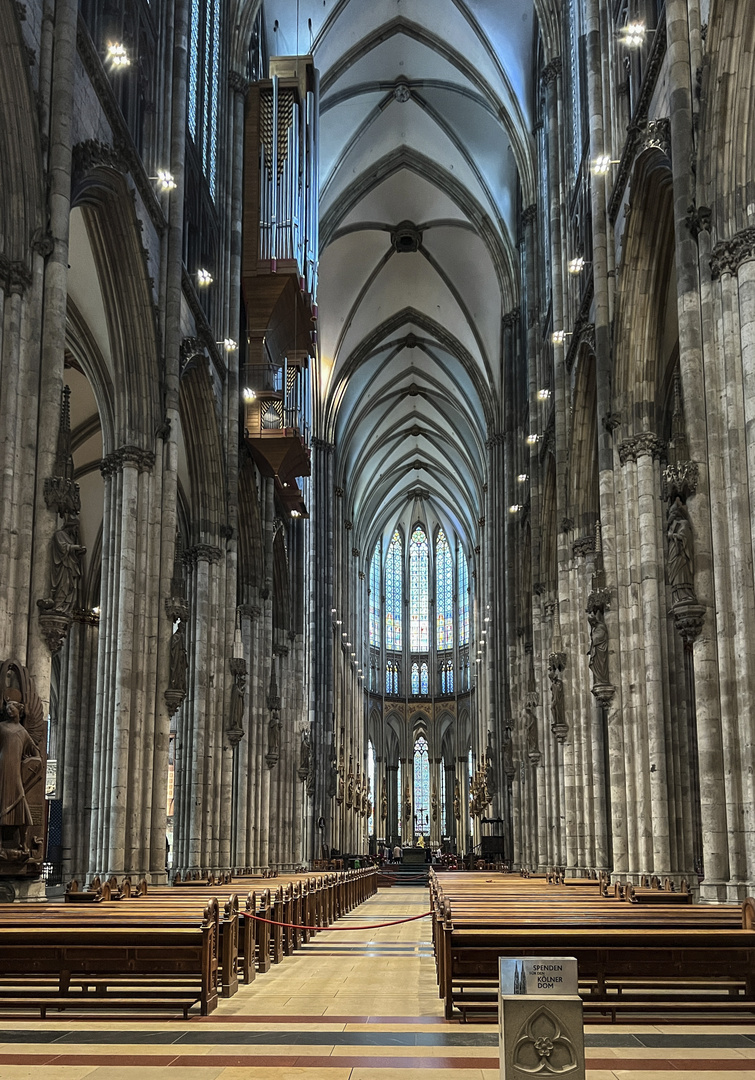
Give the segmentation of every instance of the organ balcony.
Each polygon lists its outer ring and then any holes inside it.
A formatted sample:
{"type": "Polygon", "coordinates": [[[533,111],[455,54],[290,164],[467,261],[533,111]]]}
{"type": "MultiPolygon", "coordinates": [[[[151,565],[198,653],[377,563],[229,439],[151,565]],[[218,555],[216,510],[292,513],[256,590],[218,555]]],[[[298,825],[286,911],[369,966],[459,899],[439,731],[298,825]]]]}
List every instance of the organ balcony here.
{"type": "Polygon", "coordinates": [[[262,365],[301,353],[311,353],[316,339],[316,309],[318,233],[318,131],[319,91],[318,76],[311,56],[277,57],[270,60],[270,78],[253,83],[247,93],[245,111],[243,232],[242,237],[242,280],[250,363],[262,365]]]}
{"type": "Polygon", "coordinates": [[[282,364],[248,364],[242,371],[243,424],[246,442],[261,473],[275,478],[278,498],[293,517],[308,517],[296,478],[310,475],[310,412],[309,357],[304,354],[292,360],[285,358],[282,364]]]}

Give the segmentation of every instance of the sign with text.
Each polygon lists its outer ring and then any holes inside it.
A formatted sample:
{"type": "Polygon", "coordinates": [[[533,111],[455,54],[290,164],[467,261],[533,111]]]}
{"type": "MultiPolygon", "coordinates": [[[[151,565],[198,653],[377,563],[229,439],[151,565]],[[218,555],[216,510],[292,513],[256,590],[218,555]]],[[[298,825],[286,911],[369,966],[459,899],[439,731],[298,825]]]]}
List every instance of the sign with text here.
{"type": "Polygon", "coordinates": [[[525,995],[536,996],[551,995],[562,996],[578,994],[577,962],[575,958],[565,957],[536,957],[508,958],[500,957],[499,962],[500,994],[504,996],[509,995],[525,995]]]}

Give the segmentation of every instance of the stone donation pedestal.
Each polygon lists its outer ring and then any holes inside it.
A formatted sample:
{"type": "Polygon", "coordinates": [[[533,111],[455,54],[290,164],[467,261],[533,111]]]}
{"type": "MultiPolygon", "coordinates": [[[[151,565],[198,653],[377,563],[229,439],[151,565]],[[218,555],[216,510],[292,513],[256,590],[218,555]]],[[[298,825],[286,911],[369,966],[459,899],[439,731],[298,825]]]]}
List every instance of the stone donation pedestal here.
{"type": "Polygon", "coordinates": [[[500,1080],[524,1080],[528,1077],[566,1076],[571,1080],[585,1080],[585,1070],[582,1001],[578,994],[577,963],[574,958],[554,957],[500,958],[499,1018],[500,1080]]]}

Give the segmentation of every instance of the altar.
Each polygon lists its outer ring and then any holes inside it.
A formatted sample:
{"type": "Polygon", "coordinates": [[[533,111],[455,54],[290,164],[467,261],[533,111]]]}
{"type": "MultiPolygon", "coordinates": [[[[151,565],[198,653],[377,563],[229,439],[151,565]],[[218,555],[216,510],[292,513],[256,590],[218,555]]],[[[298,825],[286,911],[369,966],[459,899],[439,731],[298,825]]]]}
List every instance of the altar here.
{"type": "Polygon", "coordinates": [[[405,865],[415,865],[424,864],[426,859],[426,847],[404,847],[402,850],[402,863],[405,865]]]}

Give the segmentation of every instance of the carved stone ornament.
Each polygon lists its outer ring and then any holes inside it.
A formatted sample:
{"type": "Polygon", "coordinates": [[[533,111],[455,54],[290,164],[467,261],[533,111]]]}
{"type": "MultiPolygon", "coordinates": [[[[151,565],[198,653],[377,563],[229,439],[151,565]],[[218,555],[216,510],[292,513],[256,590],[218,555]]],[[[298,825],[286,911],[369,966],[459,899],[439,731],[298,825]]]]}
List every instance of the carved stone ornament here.
{"type": "Polygon", "coordinates": [[[562,1024],[553,1012],[544,1005],[527,1019],[516,1041],[513,1056],[513,1064],[515,1069],[525,1073],[543,1075],[564,1075],[576,1070],[578,1066],[578,1056],[572,1041],[562,1029],[562,1024]]]}
{"type": "Polygon", "coordinates": [[[543,69],[541,74],[541,78],[543,85],[547,86],[553,83],[560,77],[562,70],[562,63],[560,55],[549,62],[543,69]]]}
{"type": "Polygon", "coordinates": [[[662,499],[670,501],[678,497],[684,501],[696,493],[699,476],[698,464],[693,461],[684,461],[666,467],[663,471],[662,480],[662,499]]]}
{"type": "Polygon", "coordinates": [[[52,654],[60,649],[68,631],[77,599],[79,582],[82,572],[82,562],[87,549],[79,543],[79,524],[78,511],[80,507],[79,489],[73,478],[73,462],[71,450],[70,415],[70,389],[65,385],[62,391],[54,476],[47,479],[44,490],[48,507],[56,512],[63,519],[51,538],[50,563],[50,594],[39,601],[41,631],[52,654]]]}
{"type": "Polygon", "coordinates": [[[47,728],[42,705],[26,666],[6,659],[0,666],[0,877],[37,877],[41,874],[45,851],[45,789],[47,728]]]}
{"type": "Polygon", "coordinates": [[[595,535],[591,533],[575,540],[572,546],[573,554],[575,558],[579,557],[583,558],[595,551],[595,535]]]}
{"type": "Polygon", "coordinates": [[[6,256],[0,254],[0,287],[7,293],[22,295],[30,287],[32,280],[32,274],[23,262],[9,260],[6,256]]]}
{"type": "Polygon", "coordinates": [[[622,465],[630,461],[634,462],[642,456],[652,456],[654,460],[660,458],[665,453],[666,447],[665,443],[652,432],[643,432],[627,439],[618,446],[620,460],[622,465]]]}
{"type": "Polygon", "coordinates": [[[404,220],[397,225],[395,229],[391,231],[391,242],[394,249],[397,253],[409,253],[418,251],[422,241],[422,233],[412,221],[404,220]]]}
{"type": "Polygon", "coordinates": [[[405,83],[401,82],[394,87],[393,94],[394,99],[399,103],[405,103],[410,99],[411,95],[410,87],[405,83]]]}
{"type": "Polygon", "coordinates": [[[737,275],[740,266],[744,263],[755,259],[755,228],[749,227],[738,232],[728,240],[722,241],[715,245],[711,254],[710,264],[712,277],[715,281],[725,274],[737,275]]]}
{"type": "Polygon", "coordinates": [[[695,640],[699,637],[705,619],[705,607],[694,600],[683,600],[674,604],[672,609],[675,625],[687,648],[691,648],[695,640]]]}

